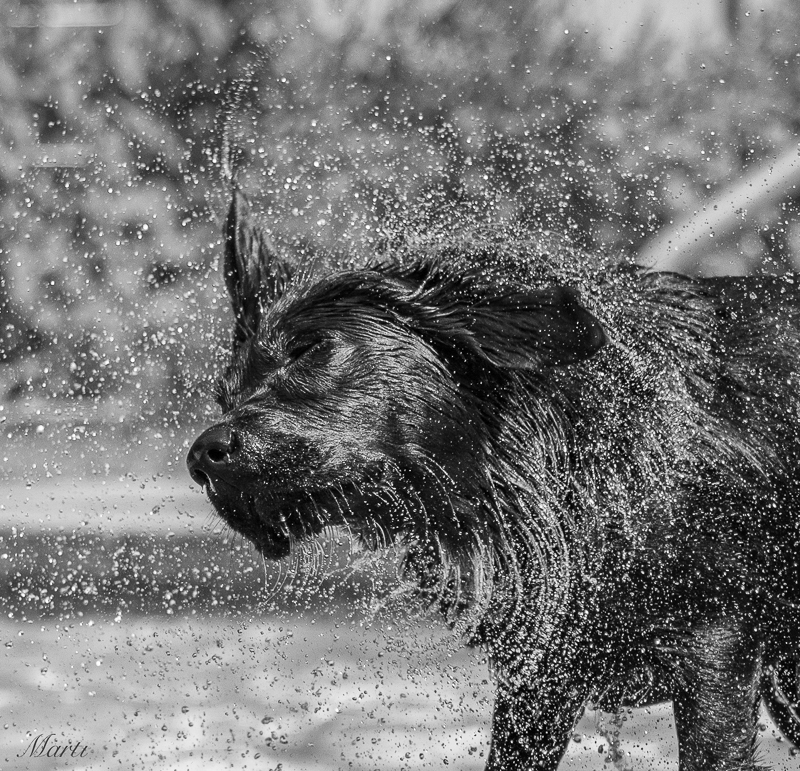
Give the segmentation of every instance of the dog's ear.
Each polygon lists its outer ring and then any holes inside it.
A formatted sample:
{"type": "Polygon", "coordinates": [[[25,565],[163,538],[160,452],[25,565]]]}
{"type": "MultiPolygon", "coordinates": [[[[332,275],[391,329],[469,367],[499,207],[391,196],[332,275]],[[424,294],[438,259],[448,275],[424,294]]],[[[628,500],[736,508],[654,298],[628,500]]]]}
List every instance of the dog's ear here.
{"type": "Polygon", "coordinates": [[[478,299],[464,309],[469,331],[482,355],[495,365],[508,368],[525,369],[571,364],[590,358],[606,343],[606,336],[600,322],[581,304],[578,293],[570,288],[558,286],[538,289],[520,289],[501,291],[478,299]]]}
{"type": "Polygon", "coordinates": [[[607,342],[601,323],[583,305],[575,289],[562,286],[531,288],[508,281],[496,283],[477,274],[448,275],[437,266],[417,266],[397,277],[408,287],[411,282],[415,287],[398,309],[418,332],[432,344],[443,351],[471,353],[499,367],[518,369],[536,369],[574,363],[590,358],[607,342]]]}
{"type": "Polygon", "coordinates": [[[226,285],[231,301],[236,320],[236,337],[241,340],[251,336],[258,327],[262,306],[270,304],[280,296],[291,277],[290,266],[278,253],[264,231],[253,222],[250,206],[245,194],[235,185],[224,229],[225,249],[223,267],[226,285]]]}

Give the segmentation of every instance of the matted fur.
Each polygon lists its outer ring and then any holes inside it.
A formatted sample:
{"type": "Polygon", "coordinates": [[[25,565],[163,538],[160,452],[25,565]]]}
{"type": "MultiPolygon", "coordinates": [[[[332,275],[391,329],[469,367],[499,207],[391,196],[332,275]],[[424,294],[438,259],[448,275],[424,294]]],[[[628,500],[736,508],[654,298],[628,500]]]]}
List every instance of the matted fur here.
{"type": "Polygon", "coordinates": [[[403,541],[407,546],[406,571],[426,598],[488,650],[499,676],[490,768],[555,768],[586,699],[608,706],[674,698],[682,768],[754,768],[757,702],[762,691],[783,732],[798,741],[796,664],[800,602],[800,379],[800,300],[793,277],[700,280],[657,273],[505,233],[394,247],[367,266],[319,275],[280,257],[251,219],[245,198],[236,191],[226,226],[226,279],[237,320],[231,364],[217,386],[224,417],[195,442],[188,463],[224,519],[270,558],[280,558],[331,526],[345,526],[372,549],[403,541]]]}

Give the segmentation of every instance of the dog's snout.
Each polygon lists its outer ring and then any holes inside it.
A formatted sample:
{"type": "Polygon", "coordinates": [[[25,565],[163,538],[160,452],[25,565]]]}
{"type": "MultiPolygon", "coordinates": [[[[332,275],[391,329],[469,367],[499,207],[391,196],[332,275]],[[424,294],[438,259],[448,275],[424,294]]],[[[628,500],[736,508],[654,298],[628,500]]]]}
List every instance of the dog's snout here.
{"type": "Polygon", "coordinates": [[[189,472],[193,480],[202,486],[207,486],[212,478],[223,476],[229,471],[232,459],[236,452],[238,444],[236,433],[229,426],[219,425],[208,429],[195,441],[188,454],[187,461],[189,472]]]}

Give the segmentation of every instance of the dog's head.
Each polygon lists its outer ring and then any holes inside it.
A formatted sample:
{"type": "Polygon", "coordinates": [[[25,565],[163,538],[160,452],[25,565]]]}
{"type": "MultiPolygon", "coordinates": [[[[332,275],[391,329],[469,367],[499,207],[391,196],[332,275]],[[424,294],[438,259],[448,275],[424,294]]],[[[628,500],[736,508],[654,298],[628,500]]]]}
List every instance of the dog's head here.
{"type": "Polygon", "coordinates": [[[225,227],[225,277],[236,320],[231,360],[216,389],[223,417],[196,440],[187,457],[190,474],[204,488],[221,516],[271,559],[289,555],[294,544],[313,538],[329,525],[343,525],[371,546],[386,545],[401,536],[454,548],[471,541],[486,524],[481,515],[481,498],[487,494],[487,467],[495,434],[503,430],[502,401],[516,374],[522,370],[544,371],[591,357],[604,343],[604,331],[571,289],[555,286],[530,289],[512,281],[499,282],[481,274],[481,265],[455,271],[440,260],[417,256],[405,264],[379,263],[363,269],[334,272],[318,279],[304,276],[278,255],[263,232],[253,224],[245,196],[235,190],[225,227]]]}

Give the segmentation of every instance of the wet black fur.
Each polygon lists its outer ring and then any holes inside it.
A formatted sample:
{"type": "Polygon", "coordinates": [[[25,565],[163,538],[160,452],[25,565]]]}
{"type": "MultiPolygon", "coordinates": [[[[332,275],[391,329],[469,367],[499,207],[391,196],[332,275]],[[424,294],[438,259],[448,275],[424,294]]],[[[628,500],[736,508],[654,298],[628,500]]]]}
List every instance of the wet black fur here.
{"type": "Polygon", "coordinates": [[[762,696],[786,738],[800,742],[798,717],[800,641],[800,300],[797,279],[778,277],[699,279],[660,274],[499,234],[398,249],[363,268],[311,275],[281,259],[251,220],[245,198],[236,191],[226,226],[226,279],[237,320],[232,358],[217,390],[224,415],[192,447],[188,463],[223,518],[271,558],[279,558],[332,525],[344,525],[373,549],[401,540],[408,545],[406,569],[428,596],[487,649],[498,675],[489,769],[555,768],[587,699],[608,708],[673,698],[682,769],[756,769],[757,710],[762,696]]]}

